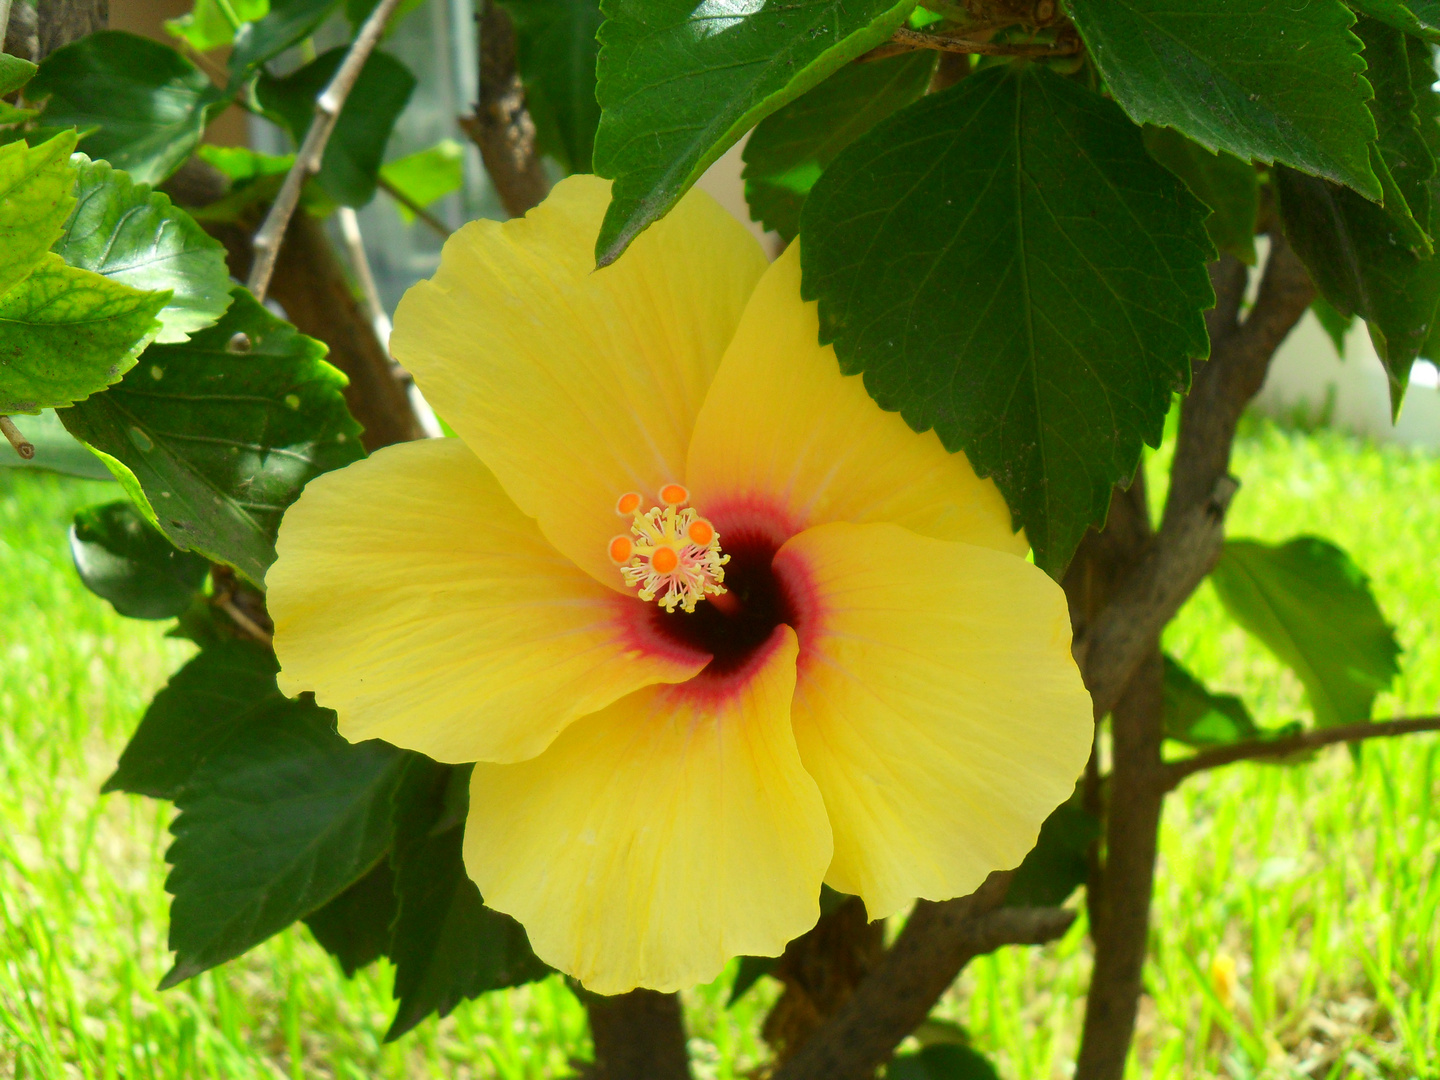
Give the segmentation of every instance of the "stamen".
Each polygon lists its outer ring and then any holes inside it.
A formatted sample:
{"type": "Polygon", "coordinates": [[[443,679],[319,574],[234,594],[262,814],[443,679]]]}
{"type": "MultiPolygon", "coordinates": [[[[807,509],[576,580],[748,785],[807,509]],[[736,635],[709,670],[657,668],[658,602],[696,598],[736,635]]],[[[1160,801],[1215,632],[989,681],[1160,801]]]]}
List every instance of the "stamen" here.
{"type": "Polygon", "coordinates": [[[639,508],[643,498],[638,492],[629,492],[621,496],[617,501],[615,509],[617,514],[623,517],[631,517],[639,508]]]}
{"type": "Polygon", "coordinates": [[[608,554],[619,567],[626,584],[637,589],[641,600],[657,602],[670,613],[678,606],[691,613],[701,599],[724,595],[724,566],[730,558],[721,552],[718,534],[712,523],[690,507],[681,508],[689,499],[689,492],[680,484],[667,484],[660,493],[664,507],[655,506],[642,513],[640,495],[628,493],[617,500],[616,509],[631,505],[631,536],[618,535],[609,542],[608,554]]]}

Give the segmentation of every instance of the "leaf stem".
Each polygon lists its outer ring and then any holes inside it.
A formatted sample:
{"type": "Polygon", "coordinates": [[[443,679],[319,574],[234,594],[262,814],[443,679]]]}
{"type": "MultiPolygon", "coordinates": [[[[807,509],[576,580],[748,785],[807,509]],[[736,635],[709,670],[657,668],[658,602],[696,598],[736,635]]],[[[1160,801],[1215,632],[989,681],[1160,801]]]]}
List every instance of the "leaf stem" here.
{"type": "Polygon", "coordinates": [[[346,100],[400,0],[381,0],[364,23],[332,80],[315,102],[315,115],[294,162],[253,242],[255,256],[247,286],[257,299],[264,301],[286,229],[299,201],[304,182],[319,171],[325,149],[346,100]]]}
{"type": "Polygon", "coordinates": [[[34,445],[27,440],[8,416],[0,416],[0,430],[21,458],[27,460],[33,459],[36,452],[34,445]]]}
{"type": "Polygon", "coordinates": [[[420,220],[424,222],[443,239],[448,239],[452,231],[449,227],[382,176],[377,176],[377,186],[420,220]]]}

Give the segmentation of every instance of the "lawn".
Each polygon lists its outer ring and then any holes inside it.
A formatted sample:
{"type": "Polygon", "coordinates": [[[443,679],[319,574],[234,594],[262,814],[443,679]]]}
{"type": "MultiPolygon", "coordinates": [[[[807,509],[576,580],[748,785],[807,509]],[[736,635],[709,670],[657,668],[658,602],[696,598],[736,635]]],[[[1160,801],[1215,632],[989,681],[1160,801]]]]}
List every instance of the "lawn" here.
{"type": "MultiPolygon", "coordinates": [[[[590,1054],[582,1009],[559,979],[476,1001],[388,1046],[379,1042],[389,1020],[391,971],[381,963],[348,982],[303,929],[291,930],[237,961],[161,995],[153,988],[167,968],[165,862],[170,808],[138,797],[96,794],[149,697],[192,650],[158,625],[124,620],[83,589],[70,566],[64,530],[74,509],[121,496],[115,485],[0,469],[0,976],[0,1076],[170,1079],[182,1077],[526,1078],[564,1075],[566,1062],[590,1054]]],[[[1152,948],[1133,1075],[1149,1077],[1436,1077],[1440,1072],[1440,826],[1431,810],[1440,791],[1440,738],[1425,736],[1366,747],[1358,764],[1341,748],[1299,767],[1242,765],[1191,781],[1170,801],[1164,824],[1152,948]]],[[[1378,703],[1379,715],[1434,713],[1440,705],[1440,591],[1432,556],[1440,528],[1440,458],[1323,433],[1310,436],[1255,422],[1243,431],[1234,468],[1245,482],[1231,517],[1231,534],[1275,541],[1310,532],[1336,540],[1365,570],[1405,649],[1402,678],[1378,703]]],[[[1005,1080],[1064,1078],[1074,1053],[1089,962],[1082,925],[1045,950],[1011,949],[973,964],[940,1007],[994,1057],[1005,1080]]],[[[1167,633],[1167,647],[1213,689],[1242,693],[1263,724],[1306,715],[1299,682],[1231,625],[1206,585],[1167,633]]],[[[727,1012],[727,978],[686,995],[697,1077],[739,1077],[765,1059],[757,1028],[775,989],[767,981],[727,1012]]]]}

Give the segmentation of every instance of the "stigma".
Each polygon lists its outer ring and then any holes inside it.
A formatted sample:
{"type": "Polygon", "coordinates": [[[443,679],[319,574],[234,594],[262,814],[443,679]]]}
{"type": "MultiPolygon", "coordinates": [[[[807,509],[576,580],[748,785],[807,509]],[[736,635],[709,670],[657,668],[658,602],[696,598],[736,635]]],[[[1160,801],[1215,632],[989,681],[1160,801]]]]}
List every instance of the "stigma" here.
{"type": "Polygon", "coordinates": [[[681,485],[672,483],[660,489],[660,504],[643,510],[646,500],[637,492],[624,493],[615,504],[616,513],[631,520],[630,533],[614,536],[609,543],[608,556],[619,568],[626,585],[638,590],[639,599],[655,602],[671,613],[678,607],[691,614],[700,600],[725,593],[723,568],[730,558],[721,551],[718,534],[712,523],[689,505],[689,491],[681,485]]]}

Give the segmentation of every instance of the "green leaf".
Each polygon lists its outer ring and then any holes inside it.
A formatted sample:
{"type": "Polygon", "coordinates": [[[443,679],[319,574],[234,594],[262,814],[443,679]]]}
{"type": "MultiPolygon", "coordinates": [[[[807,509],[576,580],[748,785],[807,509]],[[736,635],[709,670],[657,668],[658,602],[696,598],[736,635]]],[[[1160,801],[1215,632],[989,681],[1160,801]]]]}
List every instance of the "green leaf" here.
{"type": "Polygon", "coordinates": [[[1202,225],[1205,208],[1145,152],[1139,130],[1106,100],[1038,66],[987,68],[883,121],[839,156],[816,184],[801,213],[804,298],[818,299],[821,341],[834,343],[844,373],[864,372],[866,389],[882,408],[898,411],[917,432],[933,427],[948,450],[963,450],[981,476],[993,476],[1034,548],[1036,563],[1058,578],[1089,523],[1103,521],[1113,485],[1134,475],[1143,441],[1158,446],[1172,394],[1188,386],[1191,359],[1209,352],[1201,311],[1215,302],[1204,263],[1214,254],[1202,225]]]}
{"type": "Polygon", "coordinates": [[[201,70],[169,46],[122,31],[99,31],[60,48],[45,58],[26,93],[35,98],[50,95],[42,116],[47,125],[93,129],[81,139],[81,148],[93,158],[105,159],[140,183],[158,184],[182,164],[202,139],[210,109],[225,100],[201,70]]]}
{"type": "Polygon", "coordinates": [[[1355,37],[1348,32],[1355,16],[1338,0],[1313,0],[1280,7],[1266,0],[1231,0],[1219,5],[1207,0],[1072,0],[1067,6],[1112,96],[1136,122],[1173,127],[1211,150],[1224,150],[1245,161],[1278,162],[1341,183],[1377,201],[1383,193],[1371,167],[1369,147],[1376,130],[1364,103],[1369,95],[1355,37]]]}
{"type": "Polygon", "coordinates": [[[269,10],[268,0],[195,0],[192,10],[185,15],[164,21],[166,33],[183,40],[197,52],[205,52],[232,44],[237,29],[222,9],[222,4],[228,6],[232,14],[241,24],[263,18],[269,10]]]}
{"type": "Polygon", "coordinates": [[[1412,0],[1409,6],[1396,0],[1349,0],[1349,6],[1358,12],[1369,16],[1406,33],[1417,35],[1431,41],[1440,41],[1440,3],[1435,0],[1412,0]]]}
{"type": "Polygon", "coordinates": [[[37,412],[42,409],[65,406],[88,397],[118,380],[160,329],[156,316],[168,301],[168,292],[143,292],[89,271],[67,266],[60,256],[49,252],[30,274],[0,298],[0,414],[37,412]]]}
{"type": "Polygon", "coordinates": [[[889,38],[914,7],[914,0],[795,0],[785,4],[728,4],[721,0],[601,0],[607,20],[601,27],[597,95],[602,111],[593,154],[596,173],[614,179],[612,199],[594,249],[599,266],[613,262],[640,231],[663,215],[717,158],[757,122],[818,84],[845,64],[889,38]]]}
{"type": "Polygon", "coordinates": [[[77,203],[54,250],[68,263],[142,290],[169,290],[172,296],[159,315],[161,329],[155,341],[168,344],[187,340],[192,333],[216,323],[231,303],[231,287],[224,246],[206,234],[187,213],[172,205],[168,196],[133,182],[129,176],[105,163],[82,159],[78,162],[77,203]]]}
{"type": "Polygon", "coordinates": [[[882,120],[923,95],[936,67],[934,53],[918,51],[875,62],[847,64],[813,89],[764,119],[750,135],[743,154],[745,194],[752,218],[789,241],[799,233],[801,207],[815,181],[840,152],[882,120]]]}
{"type": "Polygon", "coordinates": [[[75,143],[75,132],[65,132],[33,148],[20,139],[0,146],[0,296],[8,291],[39,265],[60,234],[74,204],[75,171],[69,162],[75,143]]]}
{"type": "Polygon", "coordinates": [[[764,976],[771,974],[779,962],[779,957],[742,956],[738,965],[730,994],[726,1002],[726,1009],[732,1006],[740,999],[764,976]]]}
{"type": "Polygon", "coordinates": [[[1375,695],[1389,687],[1399,670],[1397,660],[1401,650],[1370,591],[1367,579],[1342,550],[1327,541],[1312,537],[1301,537],[1277,546],[1246,540],[1229,540],[1211,578],[1228,613],[1296,673],[1305,687],[1318,726],[1327,727],[1369,720],[1375,695]]]}
{"type": "Polygon", "coordinates": [[[1143,132],[1146,149],[1153,158],[1181,179],[1192,193],[1211,210],[1204,224],[1212,242],[1221,253],[1229,254],[1252,266],[1257,262],[1254,241],[1259,210],[1260,179],[1255,167],[1227,153],[1214,153],[1170,128],[1147,126],[1143,132]]]}
{"type": "Polygon", "coordinates": [[[110,602],[120,615],[141,619],[166,619],[180,616],[202,590],[210,568],[204,558],[178,550],[126,500],[122,500],[77,512],[69,535],[72,557],[82,581],[91,591],[110,602]]]}
{"type": "Polygon", "coordinates": [[[1322,328],[1330,339],[1338,356],[1344,360],[1346,345],[1346,337],[1354,321],[1354,315],[1343,315],[1322,297],[1317,296],[1310,306],[1322,328]]]}
{"type": "MultiPolygon", "coordinates": [[[[357,30],[378,4],[378,0],[346,0],[344,6],[346,19],[351,25],[352,29],[357,30]]],[[[424,5],[427,0],[401,0],[391,15],[383,33],[388,37],[407,15],[424,5]]]]}
{"type": "Polygon", "coordinates": [[[937,1043],[914,1053],[896,1055],[886,1068],[886,1080],[1001,1080],[994,1067],[982,1054],[968,1046],[954,1043],[937,1043]]]}
{"type": "Polygon", "coordinates": [[[1192,746],[1204,746],[1225,744],[1257,737],[1261,733],[1242,700],[1234,695],[1212,693],[1176,660],[1167,654],[1164,658],[1164,723],[1166,736],[1192,746]]]}
{"type": "Polygon", "coordinates": [[[170,829],[176,838],[166,854],[172,868],[165,885],[173,897],[169,943],[177,959],[159,985],[164,990],[238,955],[331,901],[372,869],[392,841],[391,798],[411,755],[377,740],[352,745],[336,733],[334,714],[306,697],[256,715],[204,758],[174,800],[180,813],[170,829]]]}
{"type": "MultiPolygon", "coordinates": [[[[451,139],[446,139],[428,148],[387,163],[380,170],[380,176],[417,205],[426,208],[438,200],[463,186],[463,151],[459,143],[451,139]]],[[[416,217],[404,204],[396,204],[401,218],[408,223],[416,217]]]]}
{"type": "Polygon", "coordinates": [[[1414,360],[1419,356],[1432,329],[1440,297],[1440,258],[1418,256],[1407,246],[1386,211],[1340,186],[1279,167],[1273,175],[1285,236],[1308,270],[1321,296],[1343,317],[1358,315],[1367,321],[1373,343],[1389,377],[1392,412],[1397,416],[1414,360]]]}
{"type": "Polygon", "coordinates": [[[26,59],[8,54],[0,53],[0,96],[8,96],[26,85],[38,70],[37,65],[26,59]]]}
{"type": "Polygon", "coordinates": [[[596,98],[597,32],[603,20],[598,0],[511,0],[503,5],[511,16],[515,27],[517,61],[526,92],[526,104],[536,126],[537,143],[542,152],[555,158],[567,173],[592,172],[592,154],[601,110],[596,98]]]}
{"type": "Polygon", "coordinates": [[[32,459],[25,459],[16,454],[0,454],[0,468],[28,468],[101,481],[113,481],[115,478],[103,463],[81,442],[68,433],[53,410],[44,410],[39,415],[15,417],[16,426],[37,451],[32,459]]]}
{"type": "Polygon", "coordinates": [[[1100,821],[1072,799],[1056,808],[1042,824],[1035,847],[1028,853],[1013,877],[1004,903],[1008,906],[1060,906],[1080,886],[1087,882],[1089,874],[1088,852],[1091,844],[1101,835],[1100,821]]]}
{"type": "Polygon", "coordinates": [[[398,1001],[397,1012],[385,1038],[391,1042],[434,1012],[444,1017],[462,1001],[494,989],[520,985],[546,976],[551,970],[534,956],[523,928],[510,917],[484,907],[479,891],[466,873],[462,857],[465,812],[468,807],[469,766],[442,766],[426,759],[414,760],[396,797],[395,866],[399,907],[390,954],[396,965],[394,995],[398,1001]]]}
{"type": "Polygon", "coordinates": [[[339,4],[339,0],[271,0],[268,12],[259,20],[246,23],[236,31],[229,63],[230,81],[228,92],[235,92],[261,64],[308,37],[339,4]]]}
{"type": "Polygon", "coordinates": [[[1383,206],[1409,245],[1427,255],[1433,250],[1427,231],[1430,223],[1429,182],[1435,175],[1436,164],[1420,133],[1406,43],[1404,34],[1371,19],[1361,18],[1354,29],[1365,44],[1363,56],[1367,63],[1367,75],[1376,96],[1368,103],[1378,129],[1377,145],[1372,149],[1372,159],[1384,191],[1383,206]]]}
{"type": "Polygon", "coordinates": [[[265,726],[268,716],[286,717],[294,714],[298,705],[281,694],[275,680],[279,667],[272,651],[250,641],[234,640],[208,646],[171,677],[168,685],[155,695],[102,792],[120,791],[175,801],[207,758],[242,730],[265,726]]]}
{"type": "MultiPolygon", "coordinates": [[[[382,51],[371,54],[341,111],[323,157],[316,182],[341,205],[360,207],[372,199],[388,138],[415,85],[415,76],[400,62],[382,51]]],[[[262,108],[286,125],[298,147],[313,121],[315,101],[333,77],[349,48],[342,45],[325,53],[297,71],[281,79],[262,74],[256,84],[256,96],[262,108]]]]}
{"type": "Polygon", "coordinates": [[[323,907],[303,919],[320,945],[337,958],[347,979],[353,977],[357,971],[388,954],[391,936],[391,929],[397,910],[394,872],[387,857],[382,857],[370,871],[323,907]]]}
{"type": "Polygon", "coordinates": [[[257,586],[275,556],[273,543],[281,515],[311,477],[362,457],[358,436],[361,429],[349,415],[341,393],[345,377],[322,359],[326,348],[265,311],[247,292],[237,290],[231,308],[217,325],[194,335],[188,343],[153,347],[118,387],[60,414],[72,434],[121,463],[143,489],[160,528],[175,545],[232,565],[257,586]]]}

